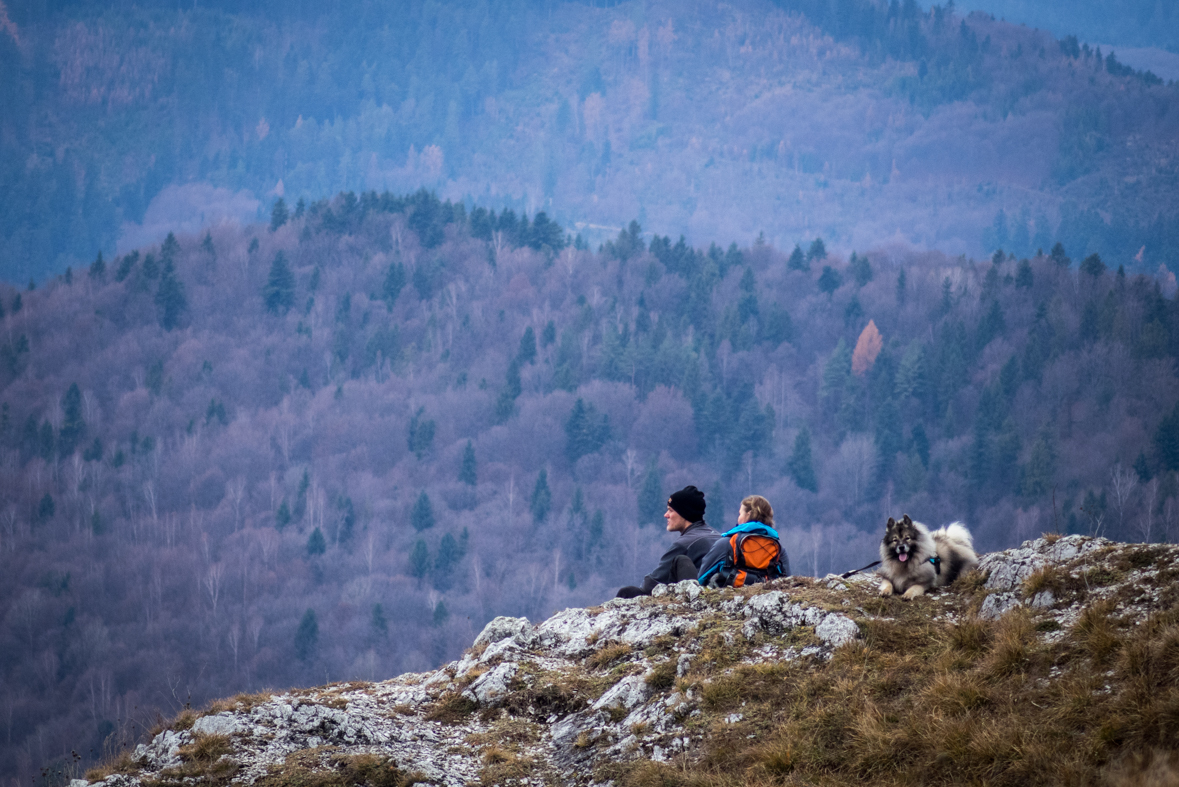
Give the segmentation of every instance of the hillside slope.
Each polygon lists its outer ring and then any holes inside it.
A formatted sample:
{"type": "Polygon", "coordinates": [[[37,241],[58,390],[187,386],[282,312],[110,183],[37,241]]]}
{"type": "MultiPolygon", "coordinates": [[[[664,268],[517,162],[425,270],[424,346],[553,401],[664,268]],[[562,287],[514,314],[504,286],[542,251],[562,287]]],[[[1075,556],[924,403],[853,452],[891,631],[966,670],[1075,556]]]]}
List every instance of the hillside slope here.
{"type": "Polygon", "coordinates": [[[871,577],[781,580],[757,589],[710,591],[688,582],[662,587],[656,597],[567,610],[533,627],[524,619],[496,618],[461,659],[433,672],[407,675],[379,683],[346,683],[275,695],[264,693],[220,701],[203,713],[186,712],[151,740],[87,777],[106,787],[249,784],[381,785],[566,784],[676,785],[921,783],[994,785],[1163,783],[1179,775],[1179,547],[1130,545],[1076,536],[1040,538],[1017,549],[985,556],[978,571],[947,591],[911,602],[877,597],[871,577]]]}
{"type": "Polygon", "coordinates": [[[882,521],[906,511],[931,525],[965,519],[982,549],[1004,548],[1045,530],[1146,541],[1179,539],[1179,307],[1172,280],[1111,270],[1096,256],[1075,263],[1064,253],[978,262],[886,246],[844,257],[815,239],[795,251],[764,244],[697,249],[663,236],[647,242],[637,224],[593,252],[543,217],[465,209],[422,192],[408,196],[345,193],[264,225],[175,238],[22,292],[0,286],[0,547],[9,570],[0,589],[0,770],[17,781],[72,764],[71,750],[91,759],[183,706],[242,691],[425,671],[456,657],[488,620],[503,615],[542,619],[558,608],[595,605],[647,572],[669,541],[660,520],[669,493],[691,483],[706,491],[711,525],[732,523],[740,497],[757,492],[771,500],[796,574],[840,572],[872,560],[882,521]]]}

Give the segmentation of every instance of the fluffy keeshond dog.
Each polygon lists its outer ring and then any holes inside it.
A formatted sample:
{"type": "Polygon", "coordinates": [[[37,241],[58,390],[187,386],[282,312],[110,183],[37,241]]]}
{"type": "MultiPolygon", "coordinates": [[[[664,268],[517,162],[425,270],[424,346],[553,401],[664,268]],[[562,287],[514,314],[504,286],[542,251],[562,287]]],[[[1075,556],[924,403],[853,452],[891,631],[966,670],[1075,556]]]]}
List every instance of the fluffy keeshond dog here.
{"type": "Polygon", "coordinates": [[[925,525],[914,521],[906,513],[901,520],[888,519],[885,535],[880,546],[881,565],[878,572],[883,578],[880,588],[881,595],[888,596],[898,592],[908,599],[921,595],[935,587],[942,587],[950,584],[962,573],[977,567],[978,559],[973,547],[971,534],[961,523],[955,522],[931,533],[925,525]]]}

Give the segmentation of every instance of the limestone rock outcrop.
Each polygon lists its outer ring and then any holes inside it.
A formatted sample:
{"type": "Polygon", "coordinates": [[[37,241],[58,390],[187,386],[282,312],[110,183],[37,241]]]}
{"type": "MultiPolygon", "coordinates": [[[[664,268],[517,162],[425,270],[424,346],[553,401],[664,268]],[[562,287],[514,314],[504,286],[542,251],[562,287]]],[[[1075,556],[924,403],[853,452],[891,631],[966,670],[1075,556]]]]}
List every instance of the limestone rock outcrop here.
{"type": "Polygon", "coordinates": [[[1073,536],[1028,541],[1019,548],[983,556],[978,574],[945,591],[914,601],[878,598],[874,576],[790,578],[752,589],[705,590],[692,581],[658,588],[651,598],[610,601],[589,609],[568,609],[536,625],[523,618],[497,618],[488,623],[462,658],[432,672],[404,675],[378,683],[345,682],[308,690],[224,701],[204,716],[182,719],[140,746],[96,783],[102,787],[142,787],[149,783],[181,783],[215,771],[223,784],[279,784],[293,774],[360,766],[394,768],[409,782],[459,787],[477,783],[590,784],[605,779],[598,770],[608,763],[692,756],[712,728],[742,721],[740,712],[712,718],[703,696],[711,682],[737,665],[802,660],[827,662],[839,648],[861,647],[864,622],[915,608],[950,622],[969,616],[992,619],[1020,606],[1043,618],[1042,637],[1059,636],[1095,598],[1118,604],[1121,614],[1147,616],[1158,597],[1156,578],[1179,558],[1179,547],[1115,545],[1102,539],[1073,536]]]}

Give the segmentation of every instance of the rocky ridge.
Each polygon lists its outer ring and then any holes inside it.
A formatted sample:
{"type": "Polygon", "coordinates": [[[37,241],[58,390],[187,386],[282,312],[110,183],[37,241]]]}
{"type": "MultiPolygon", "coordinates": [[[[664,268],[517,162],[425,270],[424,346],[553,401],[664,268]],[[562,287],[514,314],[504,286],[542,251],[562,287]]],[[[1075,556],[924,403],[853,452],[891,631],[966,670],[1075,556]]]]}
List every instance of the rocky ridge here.
{"type": "Polygon", "coordinates": [[[1035,619],[1035,635],[1047,646],[1069,635],[1087,609],[1099,604],[1131,628],[1175,602],[1174,580],[1179,574],[1179,546],[1119,545],[1099,538],[1050,536],[981,558],[979,572],[962,579],[953,589],[912,601],[878,598],[875,576],[791,578],[753,589],[707,591],[692,581],[658,588],[651,598],[609,601],[597,608],[565,610],[536,625],[523,618],[496,618],[485,627],[463,658],[432,672],[404,675],[378,683],[350,682],[279,694],[242,696],[214,704],[205,714],[185,714],[119,761],[87,775],[98,787],[147,787],[174,784],[429,784],[456,787],[478,784],[592,784],[612,781],[634,762],[690,762],[744,721],[743,712],[709,700],[709,686],[744,666],[798,662],[819,668],[843,647],[872,648],[865,636],[876,620],[901,623],[915,613],[949,627],[965,620],[997,620],[1019,608],[1035,619]]]}

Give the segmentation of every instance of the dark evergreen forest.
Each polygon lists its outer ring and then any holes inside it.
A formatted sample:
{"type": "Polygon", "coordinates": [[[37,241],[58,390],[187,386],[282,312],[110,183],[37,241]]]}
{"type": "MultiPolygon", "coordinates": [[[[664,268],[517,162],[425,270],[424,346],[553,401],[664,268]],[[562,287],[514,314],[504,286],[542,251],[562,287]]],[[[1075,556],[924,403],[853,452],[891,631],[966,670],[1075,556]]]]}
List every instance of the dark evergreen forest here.
{"type": "Polygon", "coordinates": [[[1024,258],[998,252],[983,261],[884,248],[837,255],[821,237],[785,250],[766,243],[703,248],[645,231],[637,221],[593,250],[544,214],[466,207],[420,191],[408,196],[346,192],[329,201],[275,203],[268,223],[188,235],[90,264],[32,288],[0,287],[0,549],[8,580],[0,585],[0,770],[22,786],[51,764],[51,783],[85,760],[131,743],[159,717],[239,691],[391,675],[453,659],[493,615],[544,616],[564,606],[597,604],[648,570],[669,539],[660,520],[667,494],[691,482],[706,490],[710,523],[731,524],[741,495],[758,492],[771,499],[796,573],[844,571],[872,560],[885,516],[906,512],[931,524],[965,520],[983,551],[1007,546],[1049,530],[1148,541],[1179,539],[1179,309],[1174,278],[1135,274],[1059,245],[1024,258]]]}
{"type": "Polygon", "coordinates": [[[263,218],[276,196],[312,200],[343,190],[412,192],[423,185],[454,201],[549,216],[599,242],[636,217],[648,230],[697,242],[766,239],[782,247],[817,235],[845,249],[896,236],[919,247],[979,255],[1001,248],[1025,257],[1060,240],[1077,257],[1095,253],[1134,272],[1153,272],[1179,255],[1175,197],[1176,88],[1077,41],[937,5],[924,10],[913,0],[749,0],[733,4],[452,0],[448,2],[110,2],[99,4],[19,0],[0,20],[0,278],[22,284],[86,264],[100,247],[108,256],[162,240],[167,231],[263,218]]]}

